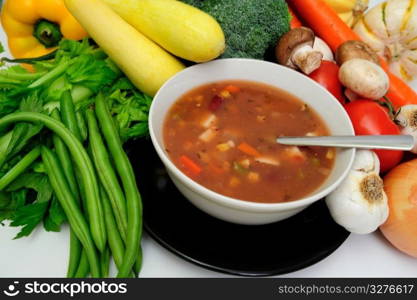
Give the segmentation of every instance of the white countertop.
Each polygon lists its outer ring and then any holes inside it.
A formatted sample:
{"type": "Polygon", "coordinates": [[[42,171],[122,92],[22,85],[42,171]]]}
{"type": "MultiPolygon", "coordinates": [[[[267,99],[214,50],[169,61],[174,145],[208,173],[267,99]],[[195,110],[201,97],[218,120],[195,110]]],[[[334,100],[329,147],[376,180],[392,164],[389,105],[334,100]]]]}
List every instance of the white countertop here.
{"type": "MultiPolygon", "coordinates": [[[[362,236],[352,234],[342,246],[328,257],[315,265],[302,270],[284,275],[284,277],[417,277],[417,259],[405,255],[395,249],[378,233],[362,236]]],[[[64,277],[66,272],[69,242],[68,228],[66,227],[59,233],[47,233],[40,227],[29,237],[16,240],[12,240],[18,230],[6,226],[0,229],[0,277],[64,277]]],[[[231,276],[204,269],[183,260],[162,247],[145,234],[143,241],[144,261],[140,277],[229,277],[231,276]]],[[[5,37],[0,29],[0,40],[5,47],[5,37]]],[[[370,3],[375,4],[381,0],[375,0],[370,3]]],[[[417,88],[417,84],[413,85],[417,88]]]]}
{"type": "MultiPolygon", "coordinates": [[[[417,277],[417,260],[401,253],[389,245],[379,233],[363,236],[357,235],[351,235],[341,247],[328,257],[315,265],[302,270],[284,275],[284,277],[417,277]]],[[[11,240],[17,232],[16,228],[5,227],[0,230],[0,277],[60,277],[65,276],[68,252],[68,227],[59,233],[47,233],[40,228],[30,237],[17,240],[11,240]]],[[[179,258],[162,247],[145,234],[143,242],[144,260],[141,277],[230,277],[230,276],[201,268],[179,258]]]]}

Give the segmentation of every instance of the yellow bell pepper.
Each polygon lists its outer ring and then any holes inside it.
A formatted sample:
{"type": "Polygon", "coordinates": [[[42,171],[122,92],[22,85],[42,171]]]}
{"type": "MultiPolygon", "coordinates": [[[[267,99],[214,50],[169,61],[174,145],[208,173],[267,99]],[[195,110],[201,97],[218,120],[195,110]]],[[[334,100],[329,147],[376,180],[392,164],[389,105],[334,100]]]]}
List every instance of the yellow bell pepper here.
{"type": "Polygon", "coordinates": [[[77,40],[87,37],[87,33],[69,12],[66,8],[63,0],[7,0],[4,5],[1,14],[1,22],[8,39],[8,44],[12,55],[16,58],[38,57],[52,52],[56,47],[62,38],[77,40]]]}

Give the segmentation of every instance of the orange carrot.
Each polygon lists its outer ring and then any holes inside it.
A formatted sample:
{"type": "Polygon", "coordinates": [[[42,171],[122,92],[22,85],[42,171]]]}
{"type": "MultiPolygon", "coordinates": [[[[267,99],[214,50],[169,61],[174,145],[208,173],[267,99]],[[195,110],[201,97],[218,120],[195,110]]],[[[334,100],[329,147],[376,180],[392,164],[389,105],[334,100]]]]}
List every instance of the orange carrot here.
{"type": "Polygon", "coordinates": [[[390,87],[388,92],[386,96],[391,102],[394,106],[394,108],[398,109],[402,106],[410,104],[417,104],[417,95],[415,91],[408,85],[402,80],[398,77],[390,72],[387,72],[390,80],[390,87]]]}
{"type": "Polygon", "coordinates": [[[254,148],[248,144],[244,142],[238,146],[238,149],[244,153],[249,155],[252,156],[256,156],[254,157],[260,156],[260,153],[254,148]]]}
{"type": "Polygon", "coordinates": [[[301,18],[309,25],[311,29],[329,45],[334,52],[340,45],[349,40],[360,40],[359,36],[346,24],[343,21],[331,7],[321,0],[287,0],[288,3],[297,14],[301,18]]]}
{"type": "MultiPolygon", "coordinates": [[[[333,51],[336,51],[339,46],[345,42],[351,40],[360,40],[359,36],[347,25],[340,19],[335,11],[322,0],[287,0],[288,4],[294,9],[298,16],[304,20],[318,36],[319,36],[331,47],[333,51]]],[[[387,96],[390,100],[396,109],[407,104],[417,104],[417,95],[415,91],[399,78],[390,72],[386,62],[381,57],[381,66],[383,67],[390,79],[390,87],[387,96]]]]}
{"type": "Polygon", "coordinates": [[[293,8],[289,7],[289,12],[291,16],[290,27],[292,29],[301,27],[302,25],[301,21],[299,20],[295,13],[292,9],[293,8]]]}
{"type": "Polygon", "coordinates": [[[394,74],[389,71],[389,67],[385,60],[384,61],[381,57],[380,62],[381,66],[386,72],[389,77],[390,85],[389,92],[385,95],[390,101],[393,105],[395,109],[399,109],[402,106],[410,104],[417,104],[417,95],[415,91],[406,83],[401,79],[394,74]]]}
{"type": "Polygon", "coordinates": [[[200,166],[199,166],[192,160],[187,156],[186,155],[182,155],[180,158],[180,161],[183,166],[191,175],[195,175],[196,176],[200,174],[202,170],[200,166]]]}
{"type": "Polygon", "coordinates": [[[237,86],[233,85],[229,85],[227,86],[223,89],[233,94],[234,93],[236,93],[240,91],[240,88],[237,86]]]}

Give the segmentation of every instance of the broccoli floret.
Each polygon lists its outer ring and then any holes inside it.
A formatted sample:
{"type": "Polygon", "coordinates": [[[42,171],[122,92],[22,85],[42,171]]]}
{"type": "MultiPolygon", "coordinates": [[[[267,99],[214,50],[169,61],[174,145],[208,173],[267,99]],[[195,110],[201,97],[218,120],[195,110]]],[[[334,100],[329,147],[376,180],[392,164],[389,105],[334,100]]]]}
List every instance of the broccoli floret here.
{"type": "Polygon", "coordinates": [[[227,47],[222,57],[227,58],[233,57],[246,58],[264,59],[267,49],[274,46],[279,38],[285,33],[290,30],[290,17],[287,4],[284,0],[181,0],[184,2],[201,9],[214,17],[220,24],[225,34],[227,47]]]}

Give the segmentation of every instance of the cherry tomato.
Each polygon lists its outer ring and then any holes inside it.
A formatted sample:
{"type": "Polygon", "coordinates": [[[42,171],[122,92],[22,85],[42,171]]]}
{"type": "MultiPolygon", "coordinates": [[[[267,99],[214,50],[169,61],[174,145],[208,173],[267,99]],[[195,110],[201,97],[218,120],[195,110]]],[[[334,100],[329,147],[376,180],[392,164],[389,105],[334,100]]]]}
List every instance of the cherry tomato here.
{"type": "MultiPolygon", "coordinates": [[[[371,100],[367,100],[359,99],[345,105],[345,108],[353,124],[356,135],[400,135],[400,130],[396,124],[391,119],[386,109],[376,102],[371,100]]],[[[381,172],[385,172],[391,169],[400,163],[403,157],[403,151],[381,150],[374,150],[381,162],[381,172]]]]}
{"type": "Polygon", "coordinates": [[[322,61],[321,67],[310,74],[309,77],[324,87],[339,100],[339,102],[343,104],[345,103],[345,99],[343,95],[343,90],[342,85],[339,80],[338,73],[339,75],[339,67],[336,63],[329,61],[322,61]]]}

